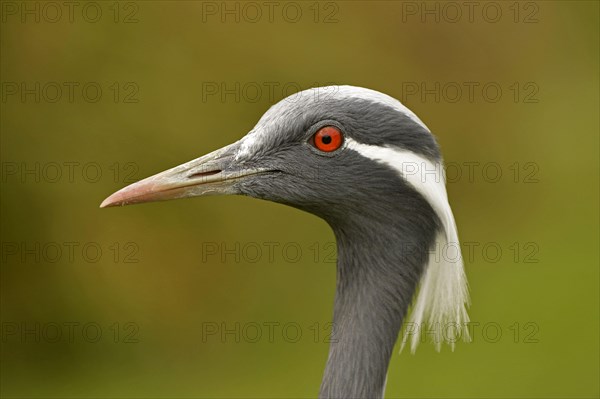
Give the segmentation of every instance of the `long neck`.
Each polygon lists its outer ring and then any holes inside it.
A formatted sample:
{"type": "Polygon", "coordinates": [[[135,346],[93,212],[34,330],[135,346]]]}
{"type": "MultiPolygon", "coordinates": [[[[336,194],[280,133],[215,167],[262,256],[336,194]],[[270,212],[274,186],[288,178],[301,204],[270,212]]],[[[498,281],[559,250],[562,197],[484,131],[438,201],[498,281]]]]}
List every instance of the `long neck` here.
{"type": "Polygon", "coordinates": [[[337,286],[334,307],[332,341],[320,391],[319,398],[382,398],[384,392],[388,365],[405,315],[422,272],[433,237],[430,233],[436,229],[426,225],[419,229],[411,229],[415,223],[400,223],[396,226],[382,223],[373,225],[364,221],[334,228],[338,245],[337,286]]]}

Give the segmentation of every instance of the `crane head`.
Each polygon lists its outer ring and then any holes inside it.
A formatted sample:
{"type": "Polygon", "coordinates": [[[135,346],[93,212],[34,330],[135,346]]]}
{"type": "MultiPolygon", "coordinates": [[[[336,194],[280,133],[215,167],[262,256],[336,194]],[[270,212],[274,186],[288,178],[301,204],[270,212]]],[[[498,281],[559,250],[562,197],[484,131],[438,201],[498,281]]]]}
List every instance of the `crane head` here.
{"type": "MultiPolygon", "coordinates": [[[[208,195],[238,194],[285,204],[310,212],[326,220],[333,228],[355,222],[352,228],[366,230],[371,224],[371,237],[393,225],[404,229],[404,237],[411,237],[429,247],[436,243],[458,245],[457,229],[447,198],[441,156],[436,140],[427,127],[416,115],[394,98],[373,90],[350,86],[331,86],[306,90],[282,100],[267,111],[249,133],[238,141],[208,154],[135,183],[113,194],[102,202],[101,207],[106,207],[208,195]]],[[[438,259],[423,267],[423,276],[412,316],[415,323],[428,324],[449,322],[466,323],[467,285],[461,260],[453,264],[438,259]]],[[[412,349],[416,348],[419,340],[413,340],[412,349]]]]}

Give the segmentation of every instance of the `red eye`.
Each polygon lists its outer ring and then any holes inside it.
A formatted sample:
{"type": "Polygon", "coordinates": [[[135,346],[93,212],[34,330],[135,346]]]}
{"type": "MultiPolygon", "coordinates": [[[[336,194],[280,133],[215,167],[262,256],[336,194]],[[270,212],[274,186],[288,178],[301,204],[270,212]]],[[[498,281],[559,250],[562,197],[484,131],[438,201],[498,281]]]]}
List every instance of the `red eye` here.
{"type": "Polygon", "coordinates": [[[325,126],[317,131],[313,137],[313,143],[316,148],[324,152],[332,152],[338,149],[342,145],[343,139],[343,135],[339,129],[333,126],[325,126]]]}

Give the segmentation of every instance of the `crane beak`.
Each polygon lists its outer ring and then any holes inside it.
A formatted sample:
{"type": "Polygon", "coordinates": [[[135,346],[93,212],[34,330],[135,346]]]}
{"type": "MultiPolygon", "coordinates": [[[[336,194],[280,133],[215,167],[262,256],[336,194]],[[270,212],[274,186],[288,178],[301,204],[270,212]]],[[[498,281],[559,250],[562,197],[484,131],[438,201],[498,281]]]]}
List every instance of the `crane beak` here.
{"type": "Polygon", "coordinates": [[[190,197],[207,195],[236,194],[234,183],[240,179],[249,176],[265,172],[263,169],[249,168],[244,169],[236,166],[235,157],[240,143],[239,141],[204,156],[152,176],[130,185],[112,194],[101,203],[100,208],[190,197]]]}

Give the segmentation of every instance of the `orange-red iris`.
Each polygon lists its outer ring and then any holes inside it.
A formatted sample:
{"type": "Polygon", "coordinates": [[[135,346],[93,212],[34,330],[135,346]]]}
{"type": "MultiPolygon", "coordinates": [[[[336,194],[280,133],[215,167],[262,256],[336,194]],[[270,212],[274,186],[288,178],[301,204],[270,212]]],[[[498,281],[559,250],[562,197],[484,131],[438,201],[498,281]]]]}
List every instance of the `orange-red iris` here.
{"type": "Polygon", "coordinates": [[[332,152],[338,149],[342,144],[343,140],[343,136],[340,130],[333,126],[326,126],[318,130],[313,138],[314,142],[314,146],[318,149],[324,152],[332,152]]]}

